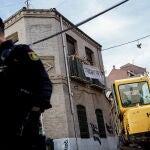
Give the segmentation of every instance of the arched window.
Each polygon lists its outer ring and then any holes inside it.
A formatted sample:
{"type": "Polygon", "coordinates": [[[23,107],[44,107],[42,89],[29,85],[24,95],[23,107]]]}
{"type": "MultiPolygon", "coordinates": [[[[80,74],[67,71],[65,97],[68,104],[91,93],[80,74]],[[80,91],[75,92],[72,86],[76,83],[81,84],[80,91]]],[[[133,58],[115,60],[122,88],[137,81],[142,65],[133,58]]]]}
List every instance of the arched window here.
{"type": "Polygon", "coordinates": [[[103,114],[101,110],[100,109],[96,109],[96,111],[95,111],[97,119],[98,127],[100,133],[100,137],[105,138],[106,138],[105,124],[104,123],[103,114]]]}
{"type": "Polygon", "coordinates": [[[79,123],[80,133],[81,138],[89,138],[89,130],[87,120],[86,111],[85,107],[81,105],[77,105],[77,111],[78,119],[79,123]]]}

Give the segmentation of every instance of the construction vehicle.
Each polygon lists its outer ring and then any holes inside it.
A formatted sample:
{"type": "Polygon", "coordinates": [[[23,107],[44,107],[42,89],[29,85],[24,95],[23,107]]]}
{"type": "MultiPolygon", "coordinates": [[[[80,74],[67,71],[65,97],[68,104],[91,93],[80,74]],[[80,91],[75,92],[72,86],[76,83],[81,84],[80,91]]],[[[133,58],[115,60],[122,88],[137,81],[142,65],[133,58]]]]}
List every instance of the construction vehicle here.
{"type": "Polygon", "coordinates": [[[141,77],[134,77],[125,79],[115,80],[112,85],[113,105],[114,112],[112,113],[114,114],[113,121],[116,133],[120,137],[121,145],[137,144],[139,146],[144,147],[144,150],[146,149],[150,149],[149,145],[150,143],[150,80],[148,76],[143,76],[141,77]]]}

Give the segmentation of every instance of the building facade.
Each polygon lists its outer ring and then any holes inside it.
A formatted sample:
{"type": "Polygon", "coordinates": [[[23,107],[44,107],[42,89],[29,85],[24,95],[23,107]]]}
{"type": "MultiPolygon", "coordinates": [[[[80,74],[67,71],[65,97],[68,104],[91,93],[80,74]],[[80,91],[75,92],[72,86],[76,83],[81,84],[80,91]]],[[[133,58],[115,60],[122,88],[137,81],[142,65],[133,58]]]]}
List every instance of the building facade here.
{"type": "Polygon", "coordinates": [[[54,139],[54,144],[55,150],[102,150],[116,150],[117,144],[117,138],[114,133],[110,132],[109,128],[109,123],[110,119],[109,115],[110,103],[106,100],[104,92],[105,88],[105,77],[103,69],[103,62],[101,52],[101,45],[95,41],[78,28],[74,28],[66,32],[50,38],[47,38],[48,37],[68,28],[74,26],[70,21],[63,16],[55,9],[44,10],[42,9],[29,9],[23,8],[17,12],[5,21],[5,30],[7,39],[12,39],[17,44],[19,43],[30,44],[31,47],[41,58],[53,83],[53,91],[51,99],[52,108],[44,112],[43,117],[44,130],[46,135],[54,139]],[[98,78],[89,77],[91,70],[93,70],[98,73],[98,78]],[[47,39],[34,44],[38,41],[45,38],[47,39]]]}
{"type": "Polygon", "coordinates": [[[141,67],[133,64],[128,63],[124,65],[119,68],[120,69],[115,68],[115,66],[113,66],[113,68],[109,74],[107,78],[108,82],[109,87],[113,82],[114,80],[123,79],[131,77],[141,76],[142,74],[142,76],[146,74],[147,73],[146,68],[141,67]]]}

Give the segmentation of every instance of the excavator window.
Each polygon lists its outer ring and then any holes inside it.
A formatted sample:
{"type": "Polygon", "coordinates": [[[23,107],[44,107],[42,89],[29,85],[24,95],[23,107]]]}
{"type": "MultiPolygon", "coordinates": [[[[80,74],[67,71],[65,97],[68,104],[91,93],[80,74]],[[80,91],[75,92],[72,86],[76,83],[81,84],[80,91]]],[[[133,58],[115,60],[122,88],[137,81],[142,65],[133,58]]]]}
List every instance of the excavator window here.
{"type": "Polygon", "coordinates": [[[119,86],[119,90],[121,102],[123,107],[132,107],[138,105],[143,105],[150,104],[150,93],[149,89],[148,84],[147,82],[136,82],[138,83],[134,83],[124,84],[119,86]]]}

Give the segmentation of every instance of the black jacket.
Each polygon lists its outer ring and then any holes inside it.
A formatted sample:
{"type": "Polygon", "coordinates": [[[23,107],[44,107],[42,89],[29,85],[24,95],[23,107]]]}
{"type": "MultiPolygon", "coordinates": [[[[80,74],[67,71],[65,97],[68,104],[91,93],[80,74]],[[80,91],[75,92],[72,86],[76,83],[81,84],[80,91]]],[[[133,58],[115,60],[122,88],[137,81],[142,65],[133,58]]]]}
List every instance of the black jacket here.
{"type": "MultiPolygon", "coordinates": [[[[46,71],[43,64],[39,58],[31,48],[27,45],[18,45],[14,46],[14,44],[10,41],[6,41],[0,45],[0,98],[1,102],[0,106],[1,106],[0,112],[2,116],[2,126],[3,128],[7,128],[10,133],[12,133],[12,128],[16,128],[17,124],[19,121],[21,122],[34,105],[40,107],[42,113],[45,109],[49,109],[51,106],[50,101],[52,90],[52,84],[46,71]],[[13,49],[7,57],[7,51],[11,50],[9,49],[13,49]],[[6,57],[5,61],[3,63],[3,57],[6,57]],[[13,120],[13,122],[10,121],[13,120]]],[[[7,131],[6,129],[5,132],[7,131]]]]}

